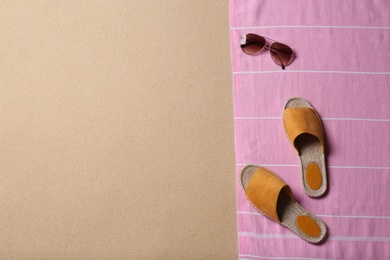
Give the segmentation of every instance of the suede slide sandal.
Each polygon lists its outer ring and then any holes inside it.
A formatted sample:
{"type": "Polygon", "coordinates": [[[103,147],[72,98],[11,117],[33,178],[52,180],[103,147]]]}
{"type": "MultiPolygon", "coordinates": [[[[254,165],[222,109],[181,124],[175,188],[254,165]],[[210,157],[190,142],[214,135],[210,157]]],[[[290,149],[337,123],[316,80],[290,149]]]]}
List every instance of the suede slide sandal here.
{"type": "Polygon", "coordinates": [[[305,209],[295,201],[290,187],[274,173],[263,167],[252,165],[248,165],[241,171],[241,183],[247,197],[251,203],[259,212],[288,228],[308,242],[313,243],[319,243],[325,238],[327,230],[326,226],[322,220],[305,209]]]}
{"type": "Polygon", "coordinates": [[[302,183],[306,194],[311,197],[318,197],[324,194],[327,189],[327,176],[326,171],[324,149],[325,151],[324,132],[320,118],[315,110],[307,101],[302,98],[292,98],[287,101],[284,109],[283,118],[283,124],[286,135],[297,151],[300,158],[302,183]]]}

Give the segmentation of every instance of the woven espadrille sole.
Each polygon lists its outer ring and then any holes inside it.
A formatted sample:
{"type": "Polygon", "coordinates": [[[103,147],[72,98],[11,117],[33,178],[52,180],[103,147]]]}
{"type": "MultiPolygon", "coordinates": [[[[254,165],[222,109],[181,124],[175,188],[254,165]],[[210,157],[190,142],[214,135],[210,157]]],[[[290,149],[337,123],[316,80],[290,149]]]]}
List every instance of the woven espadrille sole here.
{"type": "MultiPolygon", "coordinates": [[[[327,188],[327,177],[325,161],[325,157],[323,152],[323,148],[321,143],[316,137],[309,135],[303,134],[296,139],[295,143],[297,147],[299,147],[300,154],[301,178],[302,184],[305,192],[308,196],[313,197],[318,197],[322,195],[326,192],[327,188]],[[308,183],[306,172],[309,165],[316,165],[320,171],[321,177],[321,185],[313,189],[308,183]]],[[[287,101],[284,109],[291,108],[309,108],[314,109],[307,101],[302,98],[292,98],[287,101]]],[[[316,114],[321,125],[322,132],[325,133],[320,118],[316,111],[316,114]]]]}

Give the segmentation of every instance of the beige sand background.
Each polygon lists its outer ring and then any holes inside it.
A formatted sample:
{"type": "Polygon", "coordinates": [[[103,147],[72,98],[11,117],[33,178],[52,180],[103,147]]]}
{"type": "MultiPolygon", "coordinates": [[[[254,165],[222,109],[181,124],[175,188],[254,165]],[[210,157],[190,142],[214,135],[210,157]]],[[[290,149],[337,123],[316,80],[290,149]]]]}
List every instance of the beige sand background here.
{"type": "Polygon", "coordinates": [[[0,259],[237,259],[237,243],[235,201],[235,167],[233,133],[232,88],[229,43],[228,1],[128,1],[89,0],[77,1],[42,0],[30,1],[15,1],[5,0],[0,3],[0,259]]]}

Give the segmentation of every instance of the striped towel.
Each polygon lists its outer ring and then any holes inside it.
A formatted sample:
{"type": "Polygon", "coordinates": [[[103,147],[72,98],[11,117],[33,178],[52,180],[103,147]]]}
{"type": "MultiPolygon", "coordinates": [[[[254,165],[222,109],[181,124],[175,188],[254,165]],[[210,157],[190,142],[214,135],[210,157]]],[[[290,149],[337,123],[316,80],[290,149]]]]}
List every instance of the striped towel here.
{"type": "Polygon", "coordinates": [[[346,0],[342,1],[276,0],[230,0],[231,53],[232,59],[235,124],[235,144],[237,168],[237,215],[240,259],[390,259],[390,4],[388,0],[365,1],[346,0]],[[328,228],[328,239],[322,245],[313,245],[304,241],[287,229],[258,213],[248,202],[240,185],[239,174],[245,164],[264,165],[275,172],[290,185],[298,202],[325,221],[328,228]],[[326,134],[328,175],[328,192],[325,197],[317,199],[310,198],[304,194],[300,178],[299,158],[284,134],[281,116],[285,102],[291,97],[303,97],[313,105],[322,118],[326,134]],[[284,70],[275,64],[267,52],[254,56],[245,55],[240,48],[240,38],[247,33],[256,33],[289,45],[297,56],[293,63],[284,70]]]}

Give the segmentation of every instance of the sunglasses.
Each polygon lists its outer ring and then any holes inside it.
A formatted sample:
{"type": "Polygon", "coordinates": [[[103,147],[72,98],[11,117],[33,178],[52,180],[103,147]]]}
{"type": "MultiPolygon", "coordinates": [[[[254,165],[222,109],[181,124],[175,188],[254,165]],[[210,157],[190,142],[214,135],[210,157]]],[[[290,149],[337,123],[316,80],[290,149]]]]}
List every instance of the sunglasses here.
{"type": "MultiPolygon", "coordinates": [[[[294,55],[292,49],[288,46],[282,43],[277,42],[273,42],[270,46],[267,42],[265,37],[250,33],[241,38],[241,48],[243,52],[249,55],[257,55],[261,53],[264,49],[268,49],[274,62],[278,65],[282,67],[283,71],[292,61],[294,55]]],[[[272,40],[270,39],[267,38],[268,40],[272,40]]]]}

